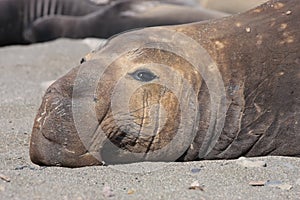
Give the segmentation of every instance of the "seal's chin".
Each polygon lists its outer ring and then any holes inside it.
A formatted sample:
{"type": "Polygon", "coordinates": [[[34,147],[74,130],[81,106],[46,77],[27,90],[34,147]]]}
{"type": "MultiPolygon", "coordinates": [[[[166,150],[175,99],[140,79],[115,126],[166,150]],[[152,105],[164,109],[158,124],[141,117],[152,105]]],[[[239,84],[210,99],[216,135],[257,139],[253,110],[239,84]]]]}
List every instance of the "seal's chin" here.
{"type": "Polygon", "coordinates": [[[79,167],[97,165],[102,165],[102,163],[87,151],[80,153],[68,148],[62,144],[56,143],[56,141],[51,141],[40,132],[35,132],[37,133],[33,133],[34,137],[31,142],[30,147],[30,157],[32,162],[39,165],[54,166],[75,167],[79,167]]]}
{"type": "MultiPolygon", "coordinates": [[[[42,130],[34,129],[32,135],[30,147],[30,157],[32,162],[39,165],[54,166],[75,167],[79,167],[97,165],[102,165],[103,163],[93,155],[86,150],[85,149],[80,142],[80,140],[69,143],[60,143],[59,140],[53,140],[52,138],[48,138],[47,135],[48,133],[43,129],[49,129],[45,125],[42,130]]],[[[51,134],[58,136],[67,134],[63,132],[52,132],[51,134]]],[[[76,135],[76,133],[71,133],[71,135],[76,135]]]]}

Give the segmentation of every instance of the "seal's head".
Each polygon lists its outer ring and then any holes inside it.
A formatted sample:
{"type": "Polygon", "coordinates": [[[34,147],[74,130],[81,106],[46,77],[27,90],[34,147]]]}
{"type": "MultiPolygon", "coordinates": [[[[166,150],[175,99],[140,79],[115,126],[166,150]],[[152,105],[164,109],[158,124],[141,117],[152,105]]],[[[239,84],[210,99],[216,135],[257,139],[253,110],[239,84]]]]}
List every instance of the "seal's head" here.
{"type": "Polygon", "coordinates": [[[191,146],[198,130],[199,122],[199,92],[203,82],[198,67],[204,63],[197,63],[198,58],[186,51],[186,44],[194,53],[197,45],[188,43],[192,41],[178,40],[183,35],[176,35],[176,32],[161,28],[150,28],[146,31],[141,30],[123,34],[111,39],[106,45],[94,53],[90,54],[82,64],[57,81],[47,90],[38,114],[35,120],[31,141],[30,154],[32,161],[38,164],[67,166],[72,167],[101,164],[102,162],[109,163],[125,163],[139,161],[174,161],[181,157],[191,146]],[[168,37],[171,31],[173,37],[168,37]]]}

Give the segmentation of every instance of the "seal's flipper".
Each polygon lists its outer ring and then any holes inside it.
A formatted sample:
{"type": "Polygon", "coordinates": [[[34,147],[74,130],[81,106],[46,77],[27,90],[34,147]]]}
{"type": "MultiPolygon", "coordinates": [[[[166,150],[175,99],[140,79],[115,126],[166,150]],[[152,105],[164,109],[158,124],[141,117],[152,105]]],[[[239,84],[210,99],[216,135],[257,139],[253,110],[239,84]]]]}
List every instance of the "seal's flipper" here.
{"type": "Polygon", "coordinates": [[[40,18],[34,21],[28,28],[23,31],[23,36],[26,41],[31,43],[38,42],[43,42],[55,39],[62,37],[77,38],[77,37],[80,33],[79,29],[74,28],[80,19],[82,17],[70,16],[49,16],[41,18],[40,18]]]}
{"type": "Polygon", "coordinates": [[[141,2],[131,1],[124,1],[107,6],[106,8],[89,14],[84,16],[75,16],[59,15],[42,17],[36,20],[22,33],[25,40],[30,43],[39,42],[43,42],[55,39],[60,37],[75,38],[95,37],[100,38],[108,38],[116,34],[126,31],[138,28],[145,27],[167,25],[174,25],[224,17],[226,14],[208,10],[186,6],[181,6],[173,4],[162,3],[158,1],[145,1],[141,2]]]}

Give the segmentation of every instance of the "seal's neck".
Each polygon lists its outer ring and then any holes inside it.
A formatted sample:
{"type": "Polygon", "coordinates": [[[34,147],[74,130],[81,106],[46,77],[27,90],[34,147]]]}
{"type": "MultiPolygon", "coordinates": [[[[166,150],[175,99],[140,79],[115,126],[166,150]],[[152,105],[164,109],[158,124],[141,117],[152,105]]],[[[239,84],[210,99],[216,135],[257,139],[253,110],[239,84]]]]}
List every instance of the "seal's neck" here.
{"type": "MultiPolygon", "coordinates": [[[[245,13],[211,21],[180,26],[170,27],[192,38],[204,47],[216,63],[221,74],[226,91],[226,105],[227,109],[225,122],[222,133],[213,149],[207,154],[205,158],[232,158],[247,154],[255,143],[259,140],[260,136],[251,133],[257,133],[261,134],[266,133],[267,129],[275,119],[277,111],[273,109],[272,112],[268,112],[270,106],[275,107],[266,101],[265,97],[269,96],[269,101],[275,101],[275,97],[268,95],[268,87],[275,83],[278,79],[269,78],[282,74],[282,70],[292,62],[296,62],[297,56],[294,52],[299,52],[300,34],[299,30],[300,24],[299,20],[300,16],[300,6],[297,0],[274,0],[266,3],[245,13]],[[236,140],[242,139],[248,142],[240,147],[236,144],[236,140]],[[265,112],[271,113],[267,117],[268,121],[261,118],[265,112]],[[254,123],[259,119],[260,122],[254,123]]],[[[189,159],[195,155],[195,151],[199,150],[205,138],[201,129],[194,141],[193,147],[187,153],[186,158],[189,159]]],[[[212,91],[202,90],[203,96],[212,91]]],[[[297,73],[295,67],[290,70],[297,73]]],[[[208,124],[208,120],[201,122],[208,124]]],[[[220,118],[215,118],[216,123],[220,118]]],[[[208,113],[203,112],[205,116],[208,113]]],[[[206,102],[208,106],[210,102],[206,102]]]]}

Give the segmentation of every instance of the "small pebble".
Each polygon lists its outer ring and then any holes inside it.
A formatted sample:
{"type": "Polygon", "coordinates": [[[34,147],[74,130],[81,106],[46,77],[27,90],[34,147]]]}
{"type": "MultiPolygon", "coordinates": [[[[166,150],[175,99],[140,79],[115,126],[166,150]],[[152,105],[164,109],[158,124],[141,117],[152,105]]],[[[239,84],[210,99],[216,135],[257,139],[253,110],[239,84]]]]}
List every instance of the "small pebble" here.
{"type": "Polygon", "coordinates": [[[255,167],[266,167],[267,165],[265,161],[259,161],[251,160],[247,158],[243,157],[242,157],[238,159],[237,162],[239,164],[247,168],[248,167],[252,168],[255,167]]]}
{"type": "Polygon", "coordinates": [[[0,174],[0,179],[4,180],[6,182],[10,182],[11,181],[9,177],[2,174],[0,174]]]}
{"type": "Polygon", "coordinates": [[[197,190],[204,191],[204,189],[201,185],[200,187],[200,183],[198,181],[194,181],[190,186],[188,189],[191,190],[197,190]]]}
{"type": "Polygon", "coordinates": [[[289,10],[289,11],[286,12],[286,15],[289,15],[293,12],[289,10]]]}
{"type": "Polygon", "coordinates": [[[245,29],[247,33],[250,33],[251,32],[251,28],[249,27],[248,27],[245,29]]]}
{"type": "Polygon", "coordinates": [[[130,189],[126,192],[129,194],[134,194],[136,192],[132,189],[130,189]]]}
{"type": "Polygon", "coordinates": [[[252,181],[248,183],[250,184],[248,185],[255,186],[265,186],[265,185],[267,181],[252,181]]]}

